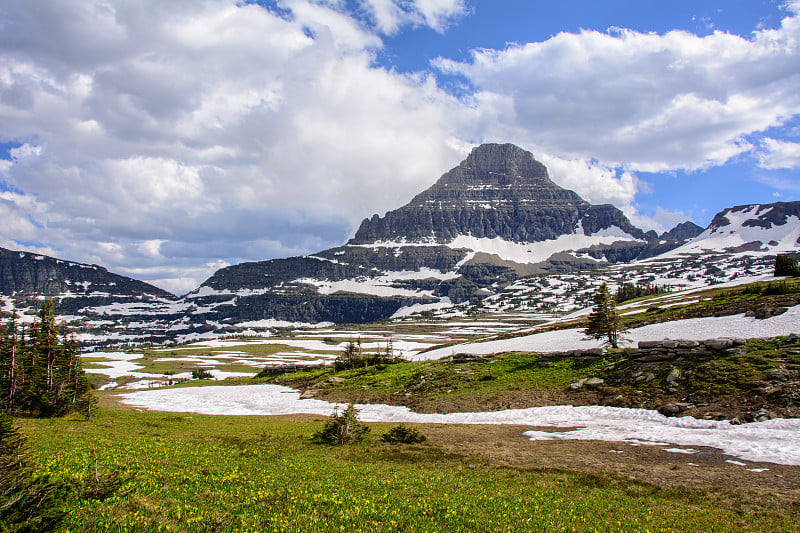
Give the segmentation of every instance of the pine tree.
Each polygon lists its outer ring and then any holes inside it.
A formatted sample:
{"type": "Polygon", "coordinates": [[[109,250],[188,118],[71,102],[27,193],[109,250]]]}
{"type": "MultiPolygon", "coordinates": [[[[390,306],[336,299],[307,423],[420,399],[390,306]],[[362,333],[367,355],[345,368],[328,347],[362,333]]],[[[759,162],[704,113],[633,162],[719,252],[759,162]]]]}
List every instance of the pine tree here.
{"type": "Polygon", "coordinates": [[[76,342],[68,336],[67,331],[56,324],[54,308],[51,302],[44,302],[36,320],[26,331],[15,323],[17,318],[15,313],[0,333],[0,409],[8,412],[33,416],[59,416],[78,410],[91,417],[93,405],[90,386],[81,366],[79,349],[76,342]]]}
{"type": "Polygon", "coordinates": [[[331,415],[322,429],[313,435],[312,441],[319,443],[339,445],[353,443],[362,440],[370,428],[358,420],[358,411],[352,403],[340,414],[335,410],[331,415]]]}
{"type": "Polygon", "coordinates": [[[774,271],[774,276],[778,277],[779,276],[800,277],[800,266],[798,266],[798,259],[788,255],[780,254],[776,256],[774,271]]]}
{"type": "Polygon", "coordinates": [[[598,290],[594,297],[594,306],[588,318],[588,327],[584,330],[584,334],[596,339],[605,339],[604,344],[608,344],[613,348],[617,348],[621,335],[626,331],[616,311],[614,300],[606,283],[603,283],[598,290]]]}
{"type": "Polygon", "coordinates": [[[51,531],[57,528],[64,516],[63,503],[69,488],[63,483],[54,481],[47,475],[39,474],[28,461],[25,440],[13,425],[11,419],[7,414],[0,412],[0,532],[11,533],[51,531]]]}

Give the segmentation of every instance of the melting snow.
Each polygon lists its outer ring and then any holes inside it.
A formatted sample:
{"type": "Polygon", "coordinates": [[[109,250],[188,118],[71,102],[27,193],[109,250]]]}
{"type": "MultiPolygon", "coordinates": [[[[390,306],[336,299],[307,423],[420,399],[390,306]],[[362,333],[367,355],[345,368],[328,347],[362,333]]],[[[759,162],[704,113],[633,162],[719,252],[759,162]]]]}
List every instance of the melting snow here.
{"type": "Polygon", "coordinates": [[[547,260],[555,253],[586,248],[596,245],[605,244],[611,244],[620,240],[633,241],[638,240],[616,227],[610,228],[588,236],[580,232],[567,235],[562,235],[555,239],[538,242],[526,243],[518,243],[499,238],[480,238],[464,235],[457,236],[448,246],[452,248],[465,248],[476,251],[500,256],[504,259],[520,263],[539,263],[547,260]]]}
{"type": "MultiPolygon", "coordinates": [[[[619,441],[642,444],[659,444],[668,443],[683,446],[705,446],[717,448],[742,460],[770,462],[791,465],[800,465],[800,447],[797,443],[800,430],[800,419],[777,419],[756,423],[733,425],[726,421],[706,421],[689,417],[669,418],[650,410],[594,406],[556,406],[474,413],[428,414],[414,413],[405,407],[382,405],[358,405],[360,420],[370,422],[441,423],[474,424],[508,424],[538,427],[577,428],[556,432],[530,431],[523,433],[532,440],[592,440],[619,441]]],[[[298,391],[275,385],[252,385],[248,386],[214,386],[142,391],[120,395],[122,403],[151,410],[223,415],[263,415],[308,414],[329,415],[336,405],[316,399],[300,400],[298,391]]]]}
{"type": "MultiPolygon", "coordinates": [[[[737,338],[766,338],[800,332],[800,306],[794,306],[781,315],[762,320],[746,317],[742,314],[723,317],[712,317],[681,320],[645,326],[633,329],[624,335],[631,342],[671,339],[700,340],[724,337],[737,338]]],[[[545,352],[592,348],[601,346],[601,341],[587,338],[580,329],[567,329],[522,336],[515,338],[460,344],[419,354],[411,358],[418,360],[437,359],[457,353],[488,354],[515,351],[528,351],[545,352]]]]}

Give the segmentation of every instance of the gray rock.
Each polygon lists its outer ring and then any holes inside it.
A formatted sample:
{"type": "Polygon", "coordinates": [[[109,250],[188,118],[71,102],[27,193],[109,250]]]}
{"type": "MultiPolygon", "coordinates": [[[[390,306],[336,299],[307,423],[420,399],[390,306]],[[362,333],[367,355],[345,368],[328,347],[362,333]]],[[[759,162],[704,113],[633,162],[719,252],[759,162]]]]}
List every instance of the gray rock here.
{"type": "Polygon", "coordinates": [[[582,379],[577,382],[570,384],[569,388],[574,391],[581,390],[584,386],[585,382],[586,383],[587,379],[582,379]]]}
{"type": "Polygon", "coordinates": [[[680,370],[674,367],[670,372],[666,378],[666,382],[671,385],[677,385],[677,380],[681,378],[682,374],[680,370]]]}
{"type": "Polygon", "coordinates": [[[681,412],[681,410],[679,406],[673,403],[667,403],[658,408],[658,412],[665,416],[671,417],[675,416],[681,412]]]}
{"type": "Polygon", "coordinates": [[[721,351],[730,347],[734,345],[731,339],[723,338],[718,339],[708,339],[704,341],[704,345],[713,350],[721,351]]]}
{"type": "Polygon", "coordinates": [[[693,340],[678,340],[677,343],[677,347],[683,349],[692,349],[697,347],[701,344],[697,341],[693,340]]]}
{"type": "Polygon", "coordinates": [[[663,341],[639,341],[638,344],[638,348],[643,349],[649,349],[656,348],[661,346],[663,341]]]}
{"type": "Polygon", "coordinates": [[[590,379],[585,380],[584,385],[589,388],[596,388],[602,386],[605,382],[603,379],[599,378],[590,378],[590,379]]]}

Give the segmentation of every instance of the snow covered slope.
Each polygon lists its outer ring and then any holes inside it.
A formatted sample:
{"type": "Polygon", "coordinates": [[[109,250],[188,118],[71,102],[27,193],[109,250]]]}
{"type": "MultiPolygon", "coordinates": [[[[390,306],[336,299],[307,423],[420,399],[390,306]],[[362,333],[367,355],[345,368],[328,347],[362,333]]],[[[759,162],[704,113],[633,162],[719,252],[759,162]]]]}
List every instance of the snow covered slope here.
{"type": "Polygon", "coordinates": [[[770,254],[800,252],[800,202],[779,202],[765,205],[755,204],[728,208],[716,215],[707,229],[689,242],[673,251],[673,255],[705,252],[710,251],[724,251],[738,253],[766,253],[770,254]]]}

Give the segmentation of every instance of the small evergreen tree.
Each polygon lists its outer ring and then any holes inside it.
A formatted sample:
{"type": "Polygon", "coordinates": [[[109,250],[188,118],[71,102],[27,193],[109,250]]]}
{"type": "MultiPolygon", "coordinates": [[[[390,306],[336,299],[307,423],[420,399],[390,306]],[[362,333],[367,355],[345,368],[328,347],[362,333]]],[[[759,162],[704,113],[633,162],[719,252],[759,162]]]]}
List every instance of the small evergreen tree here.
{"type": "Polygon", "coordinates": [[[800,277],[800,267],[798,264],[798,259],[788,255],[780,254],[776,256],[774,272],[775,277],[781,276],[800,277]]]}
{"type": "Polygon", "coordinates": [[[363,356],[361,348],[361,340],[359,339],[357,344],[351,339],[342,354],[338,356],[334,363],[334,367],[336,371],[343,369],[351,369],[363,363],[363,356]]]}
{"type": "Polygon", "coordinates": [[[25,440],[13,425],[10,416],[0,411],[0,533],[35,533],[57,529],[65,514],[62,506],[69,490],[66,484],[52,480],[48,475],[39,475],[28,461],[25,440]]]}
{"type": "Polygon", "coordinates": [[[625,328],[616,311],[614,300],[606,283],[602,283],[594,297],[594,306],[588,318],[588,325],[583,333],[595,339],[605,339],[603,344],[608,344],[613,348],[617,348],[621,335],[625,332],[625,328]]]}
{"type": "Polygon", "coordinates": [[[424,442],[428,439],[415,428],[403,424],[399,424],[388,431],[381,436],[382,441],[390,443],[404,443],[411,444],[424,442]]]}
{"type": "Polygon", "coordinates": [[[335,409],[323,428],[313,436],[312,440],[317,443],[332,444],[336,445],[353,443],[362,440],[369,431],[369,427],[359,421],[357,416],[358,411],[352,403],[340,414],[335,409]]]}

